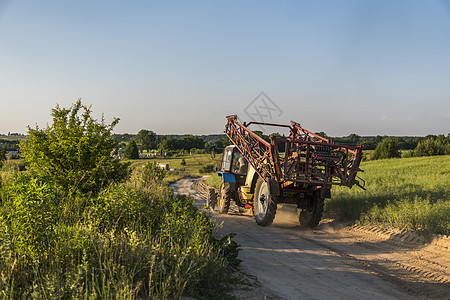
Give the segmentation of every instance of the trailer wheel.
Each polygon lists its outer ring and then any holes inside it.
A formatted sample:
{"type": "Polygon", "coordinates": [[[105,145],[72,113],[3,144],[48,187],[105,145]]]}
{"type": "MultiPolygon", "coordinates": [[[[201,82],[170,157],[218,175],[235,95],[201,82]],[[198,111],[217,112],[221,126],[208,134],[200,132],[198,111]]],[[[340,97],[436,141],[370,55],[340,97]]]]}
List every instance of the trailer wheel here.
{"type": "Polygon", "coordinates": [[[266,226],[270,225],[275,217],[277,206],[276,200],[274,196],[270,195],[269,190],[268,183],[260,178],[258,178],[255,189],[254,200],[254,213],[255,219],[257,224],[261,226],[266,226]]]}
{"type": "Polygon", "coordinates": [[[316,227],[319,223],[322,217],[323,212],[324,208],[324,199],[320,195],[320,189],[314,192],[312,197],[308,201],[306,207],[302,209],[299,215],[299,222],[301,226],[308,227],[316,227]]]}
{"type": "Polygon", "coordinates": [[[212,210],[214,210],[215,207],[217,203],[217,196],[216,192],[214,188],[209,188],[208,191],[207,199],[207,203],[206,203],[208,208],[212,210]]]}
{"type": "Polygon", "coordinates": [[[232,195],[233,190],[232,192],[231,186],[222,182],[219,189],[219,196],[217,200],[218,204],[219,213],[222,214],[227,214],[229,209],[232,195]]]}

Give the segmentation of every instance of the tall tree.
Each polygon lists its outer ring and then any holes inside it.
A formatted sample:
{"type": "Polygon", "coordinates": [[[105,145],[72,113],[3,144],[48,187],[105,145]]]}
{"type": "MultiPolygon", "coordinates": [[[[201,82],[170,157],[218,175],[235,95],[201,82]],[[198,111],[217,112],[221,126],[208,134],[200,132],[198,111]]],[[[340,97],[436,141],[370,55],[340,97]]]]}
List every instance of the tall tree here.
{"type": "Polygon", "coordinates": [[[131,140],[127,145],[125,148],[124,153],[124,157],[130,159],[138,159],[139,157],[139,152],[138,147],[135,141],[133,140],[131,140]]]}
{"type": "Polygon", "coordinates": [[[203,149],[205,144],[204,140],[200,137],[191,135],[187,135],[183,136],[180,142],[180,148],[181,148],[185,150],[190,150],[193,148],[199,149],[203,149]]]}
{"type": "Polygon", "coordinates": [[[140,151],[147,150],[147,152],[151,149],[155,149],[157,146],[157,138],[156,134],[152,131],[146,130],[147,129],[143,129],[139,131],[134,139],[139,148],[140,151]]]}
{"type": "Polygon", "coordinates": [[[178,149],[178,144],[177,140],[172,137],[169,137],[162,139],[159,144],[158,148],[165,151],[175,150],[178,149]]]}
{"type": "Polygon", "coordinates": [[[358,144],[360,143],[360,139],[361,139],[359,135],[354,134],[350,134],[348,137],[349,142],[353,144],[358,144]]]}

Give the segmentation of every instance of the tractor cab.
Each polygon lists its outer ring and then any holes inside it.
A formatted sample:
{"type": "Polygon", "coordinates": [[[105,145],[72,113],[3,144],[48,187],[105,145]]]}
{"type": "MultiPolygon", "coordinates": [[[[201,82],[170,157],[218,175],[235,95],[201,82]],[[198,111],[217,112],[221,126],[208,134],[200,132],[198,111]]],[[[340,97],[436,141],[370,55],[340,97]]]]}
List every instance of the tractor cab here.
{"type": "Polygon", "coordinates": [[[246,160],[237,148],[236,146],[233,145],[225,147],[222,162],[222,166],[221,171],[227,173],[231,173],[237,175],[246,175],[248,167],[248,164],[246,160]]]}
{"type": "Polygon", "coordinates": [[[236,182],[238,186],[242,185],[245,181],[246,176],[248,171],[248,163],[241,153],[235,145],[225,147],[223,155],[221,171],[218,174],[222,177],[224,182],[236,182]]]}
{"type": "Polygon", "coordinates": [[[238,207],[243,208],[241,207],[251,208],[251,206],[247,207],[249,202],[252,198],[254,194],[250,194],[250,187],[251,183],[246,185],[247,178],[249,175],[252,179],[255,175],[255,170],[249,165],[247,161],[235,145],[231,145],[226,147],[224,150],[221,169],[217,174],[222,177],[222,182],[219,189],[219,194],[216,198],[214,192],[214,196],[208,197],[208,202],[210,207],[214,207],[215,203],[217,203],[219,208],[219,213],[227,213],[230,205],[230,201],[235,201],[238,207]]]}

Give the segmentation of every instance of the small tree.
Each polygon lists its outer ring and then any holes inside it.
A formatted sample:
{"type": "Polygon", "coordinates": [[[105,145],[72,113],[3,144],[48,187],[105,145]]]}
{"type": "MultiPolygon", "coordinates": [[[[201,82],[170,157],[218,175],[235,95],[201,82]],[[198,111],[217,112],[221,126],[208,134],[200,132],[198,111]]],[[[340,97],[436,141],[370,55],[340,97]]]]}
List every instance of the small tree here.
{"type": "Polygon", "coordinates": [[[139,157],[139,151],[136,142],[133,140],[131,140],[127,145],[124,151],[124,157],[130,159],[138,159],[139,157]]]}
{"type": "Polygon", "coordinates": [[[144,167],[143,173],[142,176],[143,184],[145,187],[149,187],[152,183],[157,183],[157,184],[161,183],[164,178],[166,174],[165,170],[161,169],[157,164],[158,163],[155,162],[151,163],[147,163],[144,167]]]}
{"type": "Polygon", "coordinates": [[[29,164],[28,168],[43,176],[49,176],[58,184],[71,193],[76,190],[98,193],[104,185],[124,180],[128,174],[128,166],[109,156],[117,146],[117,142],[112,134],[112,130],[118,122],[117,118],[109,125],[105,124],[103,116],[100,123],[91,117],[91,107],[83,106],[79,98],[71,108],[62,108],[58,105],[52,110],[53,124],[41,130],[37,125],[35,129],[28,127],[29,138],[20,144],[20,148],[23,154],[24,160],[29,164]]]}
{"type": "Polygon", "coordinates": [[[398,145],[396,141],[392,138],[388,137],[384,139],[377,145],[377,146],[371,158],[377,160],[377,159],[396,158],[401,157],[401,154],[398,149],[398,145]]]}

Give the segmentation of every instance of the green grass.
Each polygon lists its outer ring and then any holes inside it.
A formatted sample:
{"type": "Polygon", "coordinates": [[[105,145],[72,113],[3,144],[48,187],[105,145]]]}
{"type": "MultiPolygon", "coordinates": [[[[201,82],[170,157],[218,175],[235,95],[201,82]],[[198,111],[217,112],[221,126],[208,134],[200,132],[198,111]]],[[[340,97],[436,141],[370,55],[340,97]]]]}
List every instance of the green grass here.
{"type": "Polygon", "coordinates": [[[216,155],[214,159],[208,154],[194,154],[192,155],[181,155],[176,157],[170,158],[164,158],[160,157],[147,159],[125,160],[131,162],[131,167],[134,169],[138,169],[150,162],[154,162],[168,164],[170,169],[176,169],[173,171],[168,171],[165,178],[165,183],[171,183],[185,177],[197,177],[207,175],[211,175],[216,172],[202,173],[200,169],[205,166],[210,164],[215,167],[220,168],[222,154],[216,155]],[[186,164],[184,165],[181,164],[183,159],[185,160],[186,164]]]}
{"type": "Polygon", "coordinates": [[[430,157],[392,159],[362,162],[361,168],[365,171],[359,175],[366,181],[366,191],[356,187],[350,189],[343,187],[332,187],[332,198],[326,201],[325,211],[327,215],[353,220],[358,220],[362,223],[379,223],[409,229],[441,234],[450,234],[450,156],[434,156],[430,157]]]}
{"type": "Polygon", "coordinates": [[[0,188],[0,299],[177,299],[184,295],[200,298],[210,299],[219,295],[223,299],[227,299],[230,266],[237,265],[238,245],[228,236],[220,240],[215,239],[216,226],[207,215],[198,210],[189,196],[174,196],[172,190],[154,178],[144,181],[140,171],[126,183],[109,186],[95,196],[88,194],[69,194],[47,177],[41,177],[29,172],[16,172],[3,177],[0,188]]]}
{"type": "Polygon", "coordinates": [[[213,188],[219,189],[220,185],[222,181],[222,177],[217,175],[218,174],[212,174],[206,179],[206,183],[210,186],[215,187],[213,188]]]}

